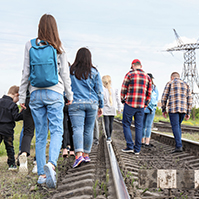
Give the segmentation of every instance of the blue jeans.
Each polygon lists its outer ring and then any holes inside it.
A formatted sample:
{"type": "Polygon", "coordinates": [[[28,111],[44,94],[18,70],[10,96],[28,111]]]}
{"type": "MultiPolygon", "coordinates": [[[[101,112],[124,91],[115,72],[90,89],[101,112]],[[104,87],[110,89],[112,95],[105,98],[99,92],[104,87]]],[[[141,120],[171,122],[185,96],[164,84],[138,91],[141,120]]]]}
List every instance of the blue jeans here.
{"type": "Polygon", "coordinates": [[[71,121],[73,132],[73,138],[75,153],[79,152],[90,153],[92,145],[93,139],[93,132],[95,121],[96,116],[98,108],[98,104],[84,103],[74,103],[69,106],[69,114],[71,121]]]}
{"type": "Polygon", "coordinates": [[[155,115],[155,111],[154,109],[152,113],[144,113],[143,124],[142,138],[150,138],[151,134],[151,129],[153,121],[155,115]]]}
{"type": "Polygon", "coordinates": [[[42,90],[37,90],[31,93],[29,106],[30,106],[31,111],[35,125],[36,133],[36,159],[37,163],[38,175],[44,174],[44,170],[43,168],[46,163],[46,146],[48,134],[48,126],[50,131],[50,138],[51,138],[49,150],[49,158],[48,162],[49,162],[56,166],[59,155],[63,137],[63,110],[64,104],[63,95],[51,90],[45,89],[40,89],[42,90]]]}
{"type": "Polygon", "coordinates": [[[169,113],[170,122],[172,127],[173,134],[175,139],[176,144],[176,148],[178,148],[182,147],[181,134],[181,124],[185,116],[185,113],[169,113]]]}
{"type": "Polygon", "coordinates": [[[135,108],[131,107],[125,103],[123,113],[123,121],[122,119],[123,126],[123,130],[127,145],[127,148],[132,149],[134,149],[135,152],[139,152],[141,150],[141,146],[142,132],[143,124],[144,108],[135,108]],[[134,115],[135,133],[135,146],[133,141],[132,139],[132,136],[130,127],[132,122],[132,118],[134,115]]]}

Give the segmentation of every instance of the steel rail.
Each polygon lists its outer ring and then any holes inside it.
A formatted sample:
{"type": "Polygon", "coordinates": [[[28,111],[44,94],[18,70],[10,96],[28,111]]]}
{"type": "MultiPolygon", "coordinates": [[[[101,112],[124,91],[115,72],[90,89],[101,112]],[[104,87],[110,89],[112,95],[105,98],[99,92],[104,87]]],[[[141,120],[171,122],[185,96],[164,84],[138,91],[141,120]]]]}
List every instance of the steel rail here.
{"type": "MultiPolygon", "coordinates": [[[[111,167],[112,174],[115,187],[117,198],[118,199],[130,199],[130,197],[128,191],[124,182],[123,177],[120,171],[120,169],[118,165],[116,157],[111,143],[106,142],[107,144],[108,153],[111,167]]],[[[106,138],[105,128],[104,125],[104,121],[102,120],[103,131],[106,138]]]]}

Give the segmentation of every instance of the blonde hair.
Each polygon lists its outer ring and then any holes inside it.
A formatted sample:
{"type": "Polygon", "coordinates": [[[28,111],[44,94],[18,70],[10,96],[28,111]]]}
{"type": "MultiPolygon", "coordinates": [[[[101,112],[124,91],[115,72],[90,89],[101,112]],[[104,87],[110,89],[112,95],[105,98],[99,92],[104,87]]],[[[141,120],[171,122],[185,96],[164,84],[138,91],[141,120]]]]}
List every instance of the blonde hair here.
{"type": "Polygon", "coordinates": [[[106,75],[102,77],[102,82],[104,87],[108,89],[109,95],[109,100],[111,107],[113,103],[112,97],[111,93],[112,95],[111,90],[111,77],[108,75],[106,75]]]}

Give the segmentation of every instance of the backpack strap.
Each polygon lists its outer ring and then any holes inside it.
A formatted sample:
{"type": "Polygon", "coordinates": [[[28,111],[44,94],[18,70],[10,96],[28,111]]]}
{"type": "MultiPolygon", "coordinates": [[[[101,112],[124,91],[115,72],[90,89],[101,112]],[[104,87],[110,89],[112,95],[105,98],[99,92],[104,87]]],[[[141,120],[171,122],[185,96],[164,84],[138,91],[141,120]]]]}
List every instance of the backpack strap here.
{"type": "Polygon", "coordinates": [[[33,47],[37,47],[40,43],[46,43],[46,45],[50,45],[49,44],[47,41],[41,40],[37,45],[36,41],[37,43],[37,38],[31,40],[31,44],[33,47]]]}
{"type": "Polygon", "coordinates": [[[36,38],[31,40],[31,45],[33,46],[37,46],[36,42],[36,38]]]}

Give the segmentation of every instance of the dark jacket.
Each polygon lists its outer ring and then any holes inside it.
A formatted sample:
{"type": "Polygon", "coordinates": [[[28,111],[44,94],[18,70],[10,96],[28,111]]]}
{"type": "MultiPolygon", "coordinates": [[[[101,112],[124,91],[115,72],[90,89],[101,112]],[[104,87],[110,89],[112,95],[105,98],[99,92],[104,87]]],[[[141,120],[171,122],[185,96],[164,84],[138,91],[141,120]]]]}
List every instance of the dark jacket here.
{"type": "Polygon", "coordinates": [[[0,99],[0,134],[6,136],[13,136],[14,133],[15,121],[18,121],[23,119],[23,112],[19,113],[19,110],[17,105],[13,100],[12,98],[6,95],[5,95],[1,98],[0,99]]]}

